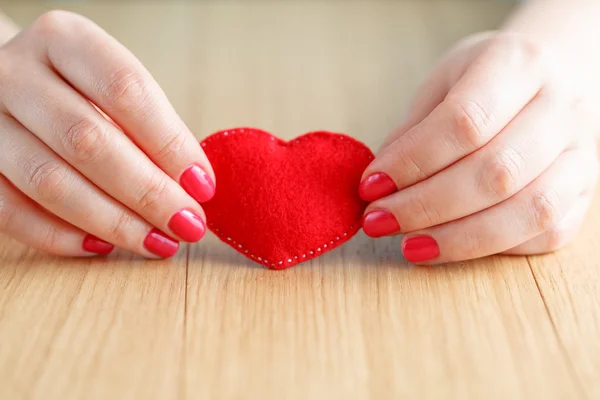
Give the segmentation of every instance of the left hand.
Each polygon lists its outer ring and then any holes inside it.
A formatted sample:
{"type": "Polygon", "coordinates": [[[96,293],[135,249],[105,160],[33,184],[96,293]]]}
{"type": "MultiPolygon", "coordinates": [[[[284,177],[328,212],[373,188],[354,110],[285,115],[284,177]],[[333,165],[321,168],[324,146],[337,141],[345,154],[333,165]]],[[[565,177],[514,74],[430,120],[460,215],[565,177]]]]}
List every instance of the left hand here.
{"type": "Polygon", "coordinates": [[[502,33],[486,33],[471,37],[456,46],[433,72],[422,87],[405,123],[392,133],[372,164],[365,171],[360,188],[361,196],[370,203],[363,219],[363,231],[374,237],[403,233],[402,250],[408,261],[421,264],[433,264],[471,259],[498,253],[531,254],[556,250],[574,238],[584,218],[596,185],[598,168],[595,135],[600,129],[600,123],[589,110],[594,103],[590,89],[576,84],[581,77],[567,67],[560,57],[554,57],[542,46],[521,35],[502,33]]]}

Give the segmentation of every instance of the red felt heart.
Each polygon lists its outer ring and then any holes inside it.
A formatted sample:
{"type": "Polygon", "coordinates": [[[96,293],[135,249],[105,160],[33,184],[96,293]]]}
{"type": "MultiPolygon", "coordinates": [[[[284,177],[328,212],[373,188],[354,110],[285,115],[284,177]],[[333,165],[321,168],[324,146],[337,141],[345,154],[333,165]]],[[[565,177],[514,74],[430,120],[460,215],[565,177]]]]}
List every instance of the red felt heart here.
{"type": "Polygon", "coordinates": [[[209,228],[223,241],[244,255],[266,267],[274,269],[284,269],[321,255],[350,239],[360,229],[360,223],[366,204],[357,194],[361,175],[374,156],[365,145],[345,135],[326,132],[309,133],[287,142],[281,140],[264,131],[250,128],[238,128],[215,133],[201,142],[203,148],[214,169],[217,180],[215,197],[203,205],[207,216],[209,228]]]}

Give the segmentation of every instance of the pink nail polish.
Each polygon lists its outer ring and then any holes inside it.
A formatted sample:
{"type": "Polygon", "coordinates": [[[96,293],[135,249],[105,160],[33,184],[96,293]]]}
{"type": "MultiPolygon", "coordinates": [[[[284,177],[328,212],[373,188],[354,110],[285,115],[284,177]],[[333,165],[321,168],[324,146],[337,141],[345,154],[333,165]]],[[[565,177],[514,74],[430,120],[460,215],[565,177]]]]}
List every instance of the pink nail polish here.
{"type": "Polygon", "coordinates": [[[112,252],[115,246],[90,234],[89,234],[84,237],[82,246],[85,251],[102,255],[106,255],[112,252]]]}
{"type": "Polygon", "coordinates": [[[144,242],[144,247],[150,252],[158,256],[163,258],[167,258],[173,256],[178,250],[179,246],[179,242],[178,242],[156,229],[152,229],[145,239],[144,242]]]}
{"type": "Polygon", "coordinates": [[[183,209],[179,211],[171,217],[168,225],[172,232],[182,239],[188,242],[197,242],[203,237],[206,231],[206,227],[205,223],[201,217],[193,212],[192,211],[183,209]]]}
{"type": "Polygon", "coordinates": [[[362,199],[369,202],[374,201],[391,194],[397,191],[397,187],[393,180],[386,174],[381,172],[377,172],[369,176],[362,181],[359,186],[359,194],[362,199]]]}
{"type": "Polygon", "coordinates": [[[406,259],[410,262],[416,263],[417,262],[422,262],[432,260],[436,258],[440,255],[440,250],[436,240],[429,236],[423,235],[413,237],[406,240],[403,245],[403,253],[406,259]]]}
{"type": "Polygon", "coordinates": [[[185,170],[180,179],[180,183],[184,190],[197,201],[201,203],[209,201],[215,195],[215,185],[210,176],[199,167],[195,165],[185,170]]]}
{"type": "Polygon", "coordinates": [[[379,237],[388,235],[400,231],[400,226],[393,214],[386,210],[375,210],[368,213],[363,217],[362,224],[363,229],[366,234],[371,237],[379,237]]]}

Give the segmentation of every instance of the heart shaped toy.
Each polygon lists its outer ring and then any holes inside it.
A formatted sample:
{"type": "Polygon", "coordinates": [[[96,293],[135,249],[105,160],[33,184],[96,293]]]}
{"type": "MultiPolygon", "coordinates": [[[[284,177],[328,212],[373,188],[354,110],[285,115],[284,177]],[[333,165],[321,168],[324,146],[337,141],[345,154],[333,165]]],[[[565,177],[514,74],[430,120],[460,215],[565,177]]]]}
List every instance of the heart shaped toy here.
{"type": "Polygon", "coordinates": [[[350,239],[360,228],[362,216],[367,204],[359,197],[358,188],[363,171],[374,157],[369,148],[349,136],[327,132],[311,132],[286,142],[266,132],[252,128],[238,128],[218,132],[204,139],[201,144],[214,169],[216,177],[216,195],[208,202],[203,204],[207,217],[209,229],[223,241],[245,256],[266,267],[273,269],[284,269],[319,256],[335,248],[350,239]]]}

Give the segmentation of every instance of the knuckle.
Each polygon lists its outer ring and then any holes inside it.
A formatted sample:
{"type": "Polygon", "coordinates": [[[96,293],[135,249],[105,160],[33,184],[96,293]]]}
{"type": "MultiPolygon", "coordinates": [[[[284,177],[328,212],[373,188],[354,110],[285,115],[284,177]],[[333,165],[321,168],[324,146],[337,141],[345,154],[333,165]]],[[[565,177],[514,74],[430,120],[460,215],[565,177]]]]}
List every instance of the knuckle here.
{"type": "Polygon", "coordinates": [[[485,254],[485,245],[480,232],[467,229],[465,229],[458,234],[459,240],[456,241],[456,246],[453,250],[453,254],[455,254],[451,261],[463,260],[467,260],[479,257],[485,254]]]}
{"type": "Polygon", "coordinates": [[[534,223],[537,232],[545,232],[554,227],[558,224],[561,214],[560,207],[561,207],[558,195],[553,190],[547,189],[539,190],[534,193],[531,198],[531,209],[533,213],[534,223]]]}
{"type": "Polygon", "coordinates": [[[552,228],[545,233],[546,237],[545,250],[550,252],[558,250],[563,247],[571,241],[574,236],[567,231],[556,228],[552,228]]]}
{"type": "Polygon", "coordinates": [[[493,50],[502,51],[504,58],[508,65],[523,66],[530,66],[544,58],[546,52],[543,46],[536,41],[525,35],[514,32],[504,32],[494,38],[490,44],[493,50]]]}
{"type": "Polygon", "coordinates": [[[118,243],[126,248],[128,243],[132,242],[131,241],[130,227],[133,223],[133,217],[128,213],[122,210],[120,213],[113,221],[108,232],[108,236],[111,238],[111,242],[118,243]]]}
{"type": "Polygon", "coordinates": [[[108,107],[117,110],[126,110],[131,113],[132,112],[141,116],[147,114],[154,101],[155,94],[150,85],[146,76],[139,71],[133,68],[125,67],[114,73],[103,92],[103,96],[108,107]]]}
{"type": "Polygon", "coordinates": [[[76,19],[76,14],[62,10],[52,10],[47,12],[46,12],[37,18],[33,24],[33,26],[35,33],[44,37],[54,37],[63,35],[65,31],[76,19]]]}
{"type": "Polygon", "coordinates": [[[152,158],[159,163],[167,163],[179,156],[186,147],[187,141],[187,135],[185,131],[179,128],[174,128],[169,130],[167,134],[165,134],[165,138],[163,143],[153,155],[152,158]]]}
{"type": "Polygon", "coordinates": [[[64,148],[74,160],[81,163],[88,163],[98,159],[100,155],[104,153],[105,149],[110,145],[111,140],[107,126],[93,116],[86,116],[69,126],[62,139],[64,148]]]}
{"type": "Polygon", "coordinates": [[[438,225],[442,221],[439,212],[426,200],[425,194],[422,190],[416,195],[411,197],[411,205],[407,210],[412,210],[411,215],[417,215],[425,218],[426,226],[427,227],[438,225]]]}
{"type": "Polygon", "coordinates": [[[474,101],[467,101],[449,98],[446,103],[449,109],[450,120],[452,124],[452,129],[459,143],[467,150],[471,151],[479,148],[487,142],[485,132],[491,122],[490,116],[483,106],[474,101]]]}
{"type": "Polygon", "coordinates": [[[485,194],[491,196],[495,199],[506,199],[516,192],[519,182],[519,177],[523,162],[522,156],[515,150],[511,148],[506,148],[501,151],[494,154],[481,170],[483,183],[482,184],[485,194]]]}
{"type": "Polygon", "coordinates": [[[168,196],[169,192],[168,186],[166,180],[160,178],[156,178],[150,180],[148,184],[146,185],[142,191],[137,204],[140,212],[151,212],[152,207],[157,204],[162,203],[164,199],[168,196]]]}
{"type": "Polygon", "coordinates": [[[400,166],[399,170],[403,171],[403,173],[418,181],[424,180],[428,175],[422,163],[415,158],[411,153],[412,149],[416,147],[413,142],[406,145],[396,145],[390,147],[389,159],[392,163],[392,165],[398,165],[400,166]]]}
{"type": "Polygon", "coordinates": [[[59,253],[61,248],[63,247],[64,240],[63,239],[63,232],[58,226],[48,225],[45,232],[42,240],[39,247],[40,250],[52,253],[59,253]]]}
{"type": "Polygon", "coordinates": [[[25,167],[25,176],[26,184],[35,192],[38,200],[50,204],[54,204],[62,200],[67,194],[69,186],[67,180],[69,175],[67,168],[60,163],[52,160],[42,162],[25,167]]]}

